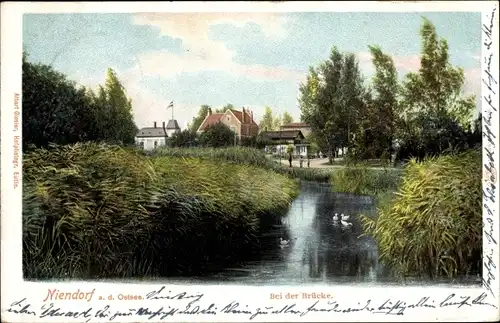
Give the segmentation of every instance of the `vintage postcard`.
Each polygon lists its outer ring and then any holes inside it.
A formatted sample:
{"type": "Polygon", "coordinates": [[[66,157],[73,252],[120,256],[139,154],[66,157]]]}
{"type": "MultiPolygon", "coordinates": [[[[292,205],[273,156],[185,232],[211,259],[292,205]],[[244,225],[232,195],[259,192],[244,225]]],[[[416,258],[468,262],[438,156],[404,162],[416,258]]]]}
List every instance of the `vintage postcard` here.
{"type": "Polygon", "coordinates": [[[1,266],[1,322],[203,322],[498,321],[500,317],[499,212],[498,192],[499,128],[498,1],[437,2],[330,2],[240,2],[30,2],[4,2],[1,7],[1,266]]]}

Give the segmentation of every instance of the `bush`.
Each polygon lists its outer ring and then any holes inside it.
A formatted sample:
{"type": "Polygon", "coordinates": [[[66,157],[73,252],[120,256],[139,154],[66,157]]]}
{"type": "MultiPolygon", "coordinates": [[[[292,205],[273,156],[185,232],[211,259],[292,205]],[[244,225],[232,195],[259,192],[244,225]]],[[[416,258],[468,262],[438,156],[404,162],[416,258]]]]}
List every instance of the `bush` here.
{"type": "Polygon", "coordinates": [[[24,274],[26,278],[58,278],[66,276],[82,278],[166,275],[172,273],[200,273],[236,259],[258,244],[257,234],[262,220],[286,212],[289,205],[298,192],[296,184],[283,176],[258,168],[190,158],[162,157],[151,158],[136,150],[107,145],[78,144],[70,146],[52,146],[49,150],[39,149],[24,156],[23,252],[24,274]]]}
{"type": "Polygon", "coordinates": [[[425,159],[423,162],[411,161],[405,170],[402,185],[391,202],[378,209],[378,219],[363,217],[362,221],[366,232],[374,237],[378,243],[381,261],[389,265],[399,276],[425,276],[432,277],[443,276],[454,277],[481,270],[482,213],[481,170],[481,152],[473,150],[458,154],[425,159]]]}

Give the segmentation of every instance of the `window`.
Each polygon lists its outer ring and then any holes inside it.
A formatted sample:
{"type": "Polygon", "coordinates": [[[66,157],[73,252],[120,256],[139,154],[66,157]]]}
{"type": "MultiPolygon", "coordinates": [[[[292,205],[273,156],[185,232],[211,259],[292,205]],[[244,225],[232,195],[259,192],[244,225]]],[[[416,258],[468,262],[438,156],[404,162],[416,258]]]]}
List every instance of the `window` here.
{"type": "Polygon", "coordinates": [[[236,130],[235,126],[232,126],[230,127],[231,131],[236,132],[236,130]]]}
{"type": "Polygon", "coordinates": [[[230,121],[230,116],[228,114],[227,118],[227,121],[230,121]]]}
{"type": "Polygon", "coordinates": [[[154,148],[157,148],[158,144],[158,142],[156,141],[154,141],[154,148]]]}

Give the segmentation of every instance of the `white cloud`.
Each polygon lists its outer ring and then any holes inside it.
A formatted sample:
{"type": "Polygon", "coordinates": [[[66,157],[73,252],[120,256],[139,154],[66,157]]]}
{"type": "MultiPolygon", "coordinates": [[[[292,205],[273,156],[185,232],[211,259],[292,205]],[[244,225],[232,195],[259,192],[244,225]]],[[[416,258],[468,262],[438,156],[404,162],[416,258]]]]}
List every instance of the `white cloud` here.
{"type": "Polygon", "coordinates": [[[140,65],[144,74],[172,78],[182,73],[190,73],[202,71],[224,71],[240,77],[246,77],[256,80],[287,80],[298,81],[302,76],[301,72],[281,67],[267,66],[258,64],[248,65],[234,63],[234,52],[227,48],[223,42],[212,40],[209,36],[209,30],[211,26],[219,24],[229,24],[237,27],[241,27],[249,23],[259,24],[267,38],[278,39],[286,36],[284,25],[286,18],[276,13],[206,13],[167,13],[135,14],[133,22],[138,25],[147,25],[159,28],[161,34],[182,40],[183,54],[175,54],[167,51],[149,52],[139,55],[140,65]]]}

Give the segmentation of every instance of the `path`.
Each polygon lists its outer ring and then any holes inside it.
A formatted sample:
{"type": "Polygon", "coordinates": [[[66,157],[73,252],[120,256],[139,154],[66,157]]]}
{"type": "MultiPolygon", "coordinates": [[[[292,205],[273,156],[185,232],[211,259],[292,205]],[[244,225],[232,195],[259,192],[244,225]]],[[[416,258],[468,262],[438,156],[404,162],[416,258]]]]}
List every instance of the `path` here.
{"type": "MultiPolygon", "coordinates": [[[[343,165],[331,165],[327,164],[328,162],[328,158],[316,158],[314,159],[310,159],[310,167],[308,168],[323,168],[338,169],[344,168],[347,166],[343,165]]],[[[293,161],[292,159],[292,167],[300,167],[300,163],[298,159],[294,159],[293,161]]],[[[388,168],[380,167],[367,167],[367,169],[376,170],[383,170],[388,168]]],[[[281,163],[289,167],[289,163],[287,159],[281,159],[281,163]]],[[[304,159],[303,166],[303,168],[307,168],[307,159],[304,159]]],[[[270,159],[275,161],[279,163],[279,159],[275,159],[274,157],[269,157],[270,159]]],[[[389,167],[389,169],[399,169],[397,168],[389,167]]]]}

